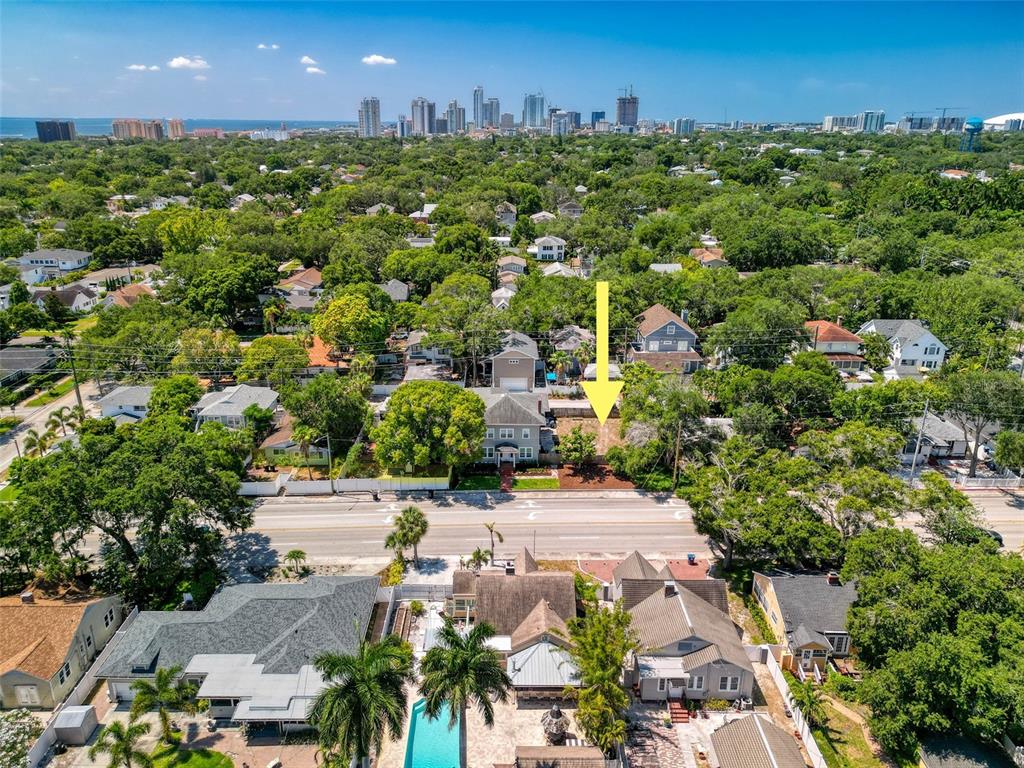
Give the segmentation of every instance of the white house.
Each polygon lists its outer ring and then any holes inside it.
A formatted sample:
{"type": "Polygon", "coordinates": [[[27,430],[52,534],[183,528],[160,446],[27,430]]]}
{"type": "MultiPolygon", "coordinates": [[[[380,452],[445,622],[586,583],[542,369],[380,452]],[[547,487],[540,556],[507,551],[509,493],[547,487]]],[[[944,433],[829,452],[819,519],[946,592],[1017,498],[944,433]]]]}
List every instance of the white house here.
{"type": "Polygon", "coordinates": [[[528,248],[528,252],[535,256],[538,261],[563,261],[565,257],[565,251],[566,241],[558,237],[552,236],[546,236],[535,239],[533,247],[528,248]]]}
{"type": "Polygon", "coordinates": [[[254,404],[261,408],[274,410],[278,403],[278,393],[267,387],[258,387],[242,384],[216,392],[207,392],[192,409],[198,425],[208,422],[216,421],[230,428],[240,428],[246,426],[247,420],[244,414],[245,409],[254,404]]]}
{"type": "Polygon", "coordinates": [[[40,268],[44,274],[57,276],[61,274],[80,270],[86,268],[91,260],[92,256],[90,252],[71,249],[42,249],[23,254],[19,259],[19,264],[23,266],[40,268]]]}
{"type": "Polygon", "coordinates": [[[944,362],[948,348],[919,321],[914,319],[873,319],[864,324],[857,333],[862,339],[865,333],[878,333],[888,340],[890,348],[890,363],[883,373],[886,378],[893,379],[911,377],[918,377],[929,372],[938,370],[944,362]]]}
{"type": "Polygon", "coordinates": [[[535,223],[541,223],[555,220],[557,217],[552,213],[545,211],[540,211],[530,216],[530,219],[535,223]]]}
{"type": "Polygon", "coordinates": [[[148,411],[148,403],[152,392],[153,386],[120,386],[98,400],[101,417],[106,418],[114,418],[120,421],[134,422],[145,417],[148,411]]]}
{"type": "Polygon", "coordinates": [[[45,297],[50,294],[56,296],[60,303],[68,309],[74,312],[86,312],[96,306],[98,302],[98,295],[90,289],[76,285],[72,285],[65,288],[35,290],[32,295],[33,302],[41,309],[45,309],[45,297]]]}

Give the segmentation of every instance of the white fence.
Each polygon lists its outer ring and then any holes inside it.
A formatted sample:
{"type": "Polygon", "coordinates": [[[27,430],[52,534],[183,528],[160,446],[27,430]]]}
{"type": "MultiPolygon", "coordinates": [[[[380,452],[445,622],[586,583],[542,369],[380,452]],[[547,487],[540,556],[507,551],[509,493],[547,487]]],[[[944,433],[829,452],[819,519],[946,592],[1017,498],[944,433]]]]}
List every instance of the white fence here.
{"type": "Polygon", "coordinates": [[[401,583],[396,588],[398,599],[403,600],[440,601],[453,597],[453,589],[451,584],[411,584],[401,583]]]}
{"type": "Polygon", "coordinates": [[[333,493],[368,492],[403,492],[437,490],[449,490],[449,478],[390,477],[386,478],[349,478],[335,479],[332,484],[330,480],[305,480],[299,479],[288,473],[280,473],[274,481],[242,482],[239,489],[239,495],[250,496],[277,496],[283,489],[287,495],[329,495],[333,493]]]}
{"type": "Polygon", "coordinates": [[[993,477],[968,477],[966,473],[960,473],[958,472],[955,477],[954,483],[957,487],[966,488],[986,488],[1015,489],[1021,487],[1021,477],[1010,473],[1005,476],[993,477]]]}
{"type": "Polygon", "coordinates": [[[239,495],[248,496],[276,496],[284,486],[290,477],[290,473],[279,473],[275,479],[271,481],[244,481],[240,483],[239,495]]]}
{"type": "Polygon", "coordinates": [[[28,768],[36,768],[43,760],[56,742],[55,723],[57,717],[64,707],[80,705],[87,700],[97,681],[97,674],[100,669],[138,615],[138,608],[134,607],[100,653],[94,660],[77,685],[65,700],[54,709],[43,731],[28,752],[26,764],[28,768]]]}
{"type": "Polygon", "coordinates": [[[782,694],[784,699],[792,711],[793,720],[814,768],[828,768],[819,748],[799,708],[794,705],[791,691],[780,666],[771,653],[766,653],[766,665],[774,681],[782,694]]]}

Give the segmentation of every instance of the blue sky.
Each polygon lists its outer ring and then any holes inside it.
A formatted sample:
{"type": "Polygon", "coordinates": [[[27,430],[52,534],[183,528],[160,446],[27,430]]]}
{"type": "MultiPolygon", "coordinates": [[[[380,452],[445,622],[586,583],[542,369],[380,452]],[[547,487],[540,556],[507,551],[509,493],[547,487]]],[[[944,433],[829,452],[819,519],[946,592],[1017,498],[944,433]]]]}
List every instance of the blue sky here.
{"type": "Polygon", "coordinates": [[[443,106],[454,97],[471,110],[473,86],[480,84],[518,118],[524,93],[542,89],[551,103],[588,114],[597,108],[613,112],[616,89],[631,84],[640,99],[640,117],[763,120],[820,120],[822,116],[882,107],[892,119],[907,110],[932,111],[939,105],[956,105],[954,112],[986,116],[1024,109],[1024,3],[1018,2],[581,3],[473,2],[448,3],[206,2],[30,2],[3,0],[0,10],[0,114],[7,116],[108,116],[309,119],[354,119],[361,95],[379,96],[385,121],[407,112],[410,99],[421,94],[443,106]]]}

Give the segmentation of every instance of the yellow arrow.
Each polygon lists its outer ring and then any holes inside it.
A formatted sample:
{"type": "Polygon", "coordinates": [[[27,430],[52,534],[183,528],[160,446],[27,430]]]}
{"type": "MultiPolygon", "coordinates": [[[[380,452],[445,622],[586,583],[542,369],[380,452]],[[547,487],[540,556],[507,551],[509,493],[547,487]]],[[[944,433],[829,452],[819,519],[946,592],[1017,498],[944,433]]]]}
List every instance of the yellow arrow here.
{"type": "Polygon", "coordinates": [[[609,349],[608,345],[609,323],[608,298],[609,294],[608,281],[599,281],[596,285],[597,347],[597,380],[592,382],[584,381],[583,386],[594,412],[602,425],[609,415],[623,386],[623,381],[609,381],[609,349]]]}

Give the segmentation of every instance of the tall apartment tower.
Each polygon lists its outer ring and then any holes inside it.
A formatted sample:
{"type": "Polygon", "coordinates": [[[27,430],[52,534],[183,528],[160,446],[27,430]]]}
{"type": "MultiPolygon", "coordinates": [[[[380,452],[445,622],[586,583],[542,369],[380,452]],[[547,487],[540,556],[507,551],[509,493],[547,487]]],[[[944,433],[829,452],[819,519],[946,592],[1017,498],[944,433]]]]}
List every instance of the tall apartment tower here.
{"type": "Polygon", "coordinates": [[[447,128],[447,132],[451,134],[463,133],[466,129],[466,113],[465,108],[460,106],[457,101],[453,99],[449,102],[446,110],[447,128]]]}
{"type": "Polygon", "coordinates": [[[150,140],[161,140],[165,138],[163,121],[154,119],[143,122],[143,137],[150,140]]]}
{"type": "Polygon", "coordinates": [[[626,126],[636,126],[638,122],[638,110],[639,100],[637,96],[633,95],[631,86],[628,95],[619,96],[616,100],[616,124],[626,126]]]}
{"type": "Polygon", "coordinates": [[[499,99],[491,97],[487,99],[483,106],[483,117],[484,127],[498,127],[501,115],[499,99]]]}
{"type": "Polygon", "coordinates": [[[43,143],[47,143],[57,141],[71,141],[76,139],[76,128],[74,122],[70,120],[45,120],[43,121],[36,121],[36,125],[38,140],[43,143]]]}
{"type": "Polygon", "coordinates": [[[474,126],[477,130],[484,126],[485,120],[484,107],[485,109],[484,90],[482,86],[478,84],[473,91],[473,118],[474,126]]]}
{"type": "Polygon", "coordinates": [[[606,120],[606,115],[605,111],[592,111],[590,124],[591,128],[595,128],[598,122],[602,122],[606,120]]]}
{"type": "Polygon", "coordinates": [[[883,132],[885,125],[885,112],[882,110],[867,110],[858,114],[856,127],[859,132],[870,133],[879,133],[883,132]]]}
{"type": "Polygon", "coordinates": [[[543,95],[539,94],[527,94],[524,99],[522,118],[522,125],[527,128],[543,128],[546,124],[545,100],[543,95]]]}
{"type": "Polygon", "coordinates": [[[112,120],[112,129],[114,138],[119,139],[144,138],[144,134],[141,120],[137,119],[132,119],[120,118],[112,120]]]}
{"type": "Polygon", "coordinates": [[[358,136],[366,138],[375,138],[381,135],[380,103],[378,97],[366,97],[361,100],[358,112],[358,136]]]}
{"type": "Polygon", "coordinates": [[[398,136],[403,138],[410,135],[410,122],[404,114],[399,114],[397,120],[397,128],[398,136]]]}
{"type": "Polygon", "coordinates": [[[695,118],[676,118],[673,122],[673,133],[679,135],[689,135],[695,132],[695,118]]]}
{"type": "Polygon", "coordinates": [[[412,135],[422,136],[431,135],[435,132],[435,119],[436,105],[422,97],[418,97],[411,102],[412,135]]]}
{"type": "Polygon", "coordinates": [[[169,139],[176,140],[184,139],[186,136],[183,119],[177,118],[173,118],[168,120],[168,130],[167,135],[169,139]]]}

